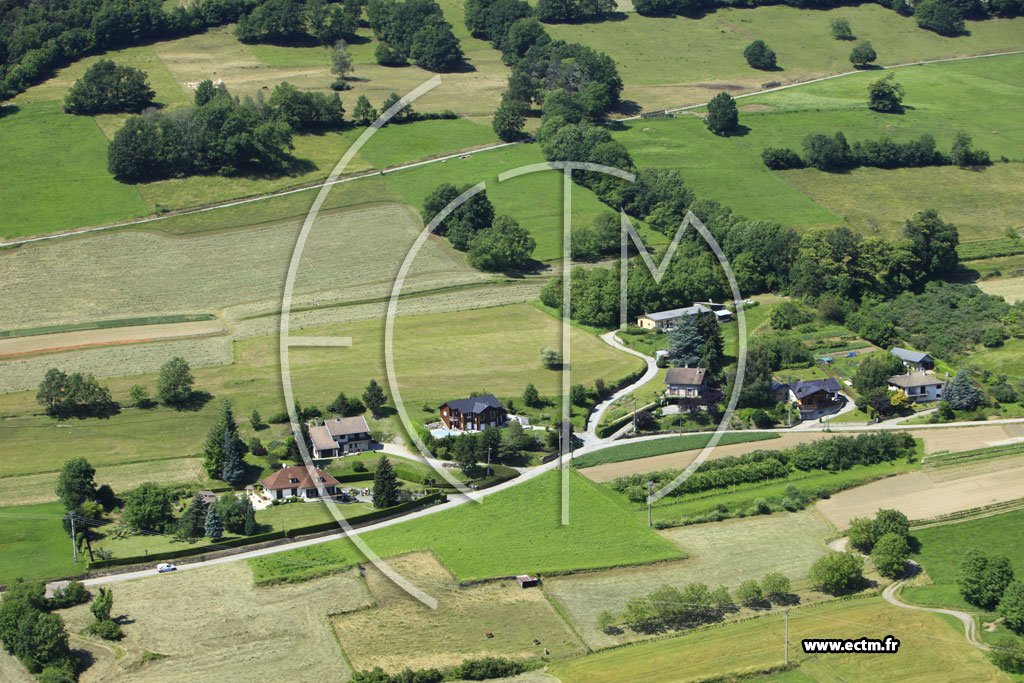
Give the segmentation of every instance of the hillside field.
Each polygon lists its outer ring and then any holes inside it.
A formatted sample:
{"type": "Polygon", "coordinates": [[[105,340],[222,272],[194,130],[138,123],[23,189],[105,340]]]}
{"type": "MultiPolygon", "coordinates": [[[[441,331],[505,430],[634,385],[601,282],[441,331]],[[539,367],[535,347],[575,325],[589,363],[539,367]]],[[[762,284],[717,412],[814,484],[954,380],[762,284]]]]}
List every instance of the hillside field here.
{"type": "Polygon", "coordinates": [[[870,71],[797,88],[745,98],[736,102],[743,110],[756,105],[758,111],[740,110],[740,134],[722,138],[709,133],[699,117],[681,113],[677,118],[622,122],[614,136],[628,147],[639,166],[668,166],[677,168],[698,197],[716,199],[745,216],[804,228],[844,224],[862,234],[889,238],[898,233],[906,219],[915,211],[933,207],[959,227],[962,241],[1002,236],[1007,225],[1018,225],[1018,188],[1024,180],[1024,168],[1018,163],[1000,163],[1001,154],[1019,161],[1024,155],[1024,126],[1015,112],[1024,104],[1024,89],[1015,75],[1024,65],[1024,54],[902,68],[891,73],[905,87],[907,111],[901,115],[875,113],[866,107],[868,85],[885,74],[870,71]],[[885,137],[904,141],[929,132],[947,154],[957,129],[969,132],[976,147],[989,151],[996,164],[978,172],[949,167],[889,170],[862,168],[843,174],[829,174],[813,169],[770,171],[763,164],[760,154],[765,147],[790,147],[802,154],[802,139],[809,133],[842,131],[850,142],[885,137]]]}
{"type": "Polygon", "coordinates": [[[978,608],[964,601],[956,585],[962,558],[968,550],[977,550],[990,555],[994,554],[1005,555],[1010,560],[1016,574],[1024,574],[1024,546],[1018,541],[1024,529],[1024,510],[1017,510],[987,517],[933,527],[912,530],[911,534],[917,541],[914,556],[931,578],[933,585],[904,587],[902,594],[905,600],[917,604],[943,606],[978,612],[978,608]]]}
{"type": "MultiPolygon", "coordinates": [[[[640,564],[685,557],[675,546],[609,502],[596,486],[575,473],[570,476],[569,526],[560,525],[561,495],[560,473],[553,471],[484,498],[480,504],[468,502],[457,507],[364,534],[361,538],[381,557],[391,557],[417,550],[430,549],[445,568],[461,581],[528,573],[545,575],[589,569],[640,564]]],[[[348,540],[341,540],[248,560],[256,583],[296,580],[334,570],[362,560],[360,553],[348,540]]]]}
{"type": "MultiPolygon", "coordinates": [[[[949,673],[956,672],[957,680],[1000,680],[1001,673],[978,650],[964,640],[962,627],[937,615],[901,609],[886,604],[880,596],[791,610],[789,627],[790,659],[799,669],[770,680],[949,680],[949,673]],[[803,638],[881,638],[894,634],[902,643],[897,655],[830,654],[826,655],[804,655],[799,643],[803,638]]],[[[551,666],[548,672],[564,683],[639,681],[658,683],[706,680],[726,674],[736,675],[763,671],[783,664],[784,623],[779,614],[608,651],[551,666]]]]}
{"type": "MultiPolygon", "coordinates": [[[[53,481],[69,451],[87,458],[98,468],[174,458],[180,461],[167,466],[181,469],[180,458],[198,452],[224,398],[230,399],[245,439],[253,434],[246,420],[254,408],[266,418],[284,409],[277,336],[263,336],[234,343],[232,364],[193,369],[197,387],[215,397],[196,411],[177,411],[163,406],[151,409],[126,408],[110,418],[58,422],[40,414],[34,390],[0,394],[0,439],[13,455],[0,461],[0,491],[14,486],[25,503],[53,500],[53,481]],[[21,475],[32,476],[30,487],[21,475]]],[[[526,303],[513,306],[404,317],[396,323],[395,362],[397,381],[414,420],[425,401],[433,405],[483,389],[502,397],[520,398],[527,382],[533,382],[543,396],[559,392],[559,373],[542,368],[540,346],[558,346],[561,327],[557,321],[526,303]],[[441,348],[465,350],[462,361],[439,372],[434,350],[441,348]]],[[[359,397],[372,377],[390,394],[382,357],[384,321],[373,320],[332,327],[308,328],[301,333],[319,336],[346,335],[353,338],[352,348],[294,348],[290,353],[291,376],[295,394],[302,404],[327,405],[341,391],[359,397]]],[[[611,348],[595,336],[573,326],[571,339],[578,356],[572,379],[590,386],[600,377],[610,384],[637,370],[640,360],[611,348]]],[[[156,373],[104,379],[116,400],[126,401],[128,389],[136,383],[155,389],[156,373]]],[[[386,420],[370,422],[373,427],[395,435],[398,426],[386,420]]],[[[154,478],[141,466],[132,485],[154,478]]],[[[100,469],[96,479],[102,483],[117,474],[100,469]]],[[[283,435],[285,427],[277,424],[269,434],[283,435]]],[[[130,482],[123,480],[116,490],[127,488],[130,482]]],[[[260,433],[264,441],[275,437],[260,433]]]]}

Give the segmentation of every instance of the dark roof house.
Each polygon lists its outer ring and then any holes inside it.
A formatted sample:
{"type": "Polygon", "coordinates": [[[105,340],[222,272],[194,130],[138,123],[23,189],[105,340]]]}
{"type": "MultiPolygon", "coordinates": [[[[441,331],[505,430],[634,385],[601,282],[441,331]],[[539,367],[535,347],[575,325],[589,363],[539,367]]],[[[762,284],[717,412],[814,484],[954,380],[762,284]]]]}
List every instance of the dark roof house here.
{"type": "Polygon", "coordinates": [[[934,366],[934,359],[928,354],[924,352],[913,351],[899,347],[892,347],[891,353],[903,361],[905,365],[918,369],[932,369],[934,366]]]}
{"type": "Polygon", "coordinates": [[[821,391],[830,392],[834,393],[840,391],[840,387],[837,381],[833,378],[810,380],[793,382],[789,384],[790,391],[799,400],[821,391]]]}
{"type": "Polygon", "coordinates": [[[502,426],[507,420],[507,412],[501,402],[491,394],[449,401],[441,405],[440,416],[445,427],[449,429],[480,430],[488,426],[502,426]]]}

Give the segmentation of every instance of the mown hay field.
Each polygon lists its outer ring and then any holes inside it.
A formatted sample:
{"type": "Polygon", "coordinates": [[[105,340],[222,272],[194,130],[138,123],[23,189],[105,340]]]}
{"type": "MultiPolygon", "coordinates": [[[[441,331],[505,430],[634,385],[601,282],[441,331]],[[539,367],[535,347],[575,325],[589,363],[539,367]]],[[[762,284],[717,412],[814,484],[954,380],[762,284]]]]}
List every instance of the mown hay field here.
{"type": "MultiPolygon", "coordinates": [[[[328,614],[354,609],[369,603],[369,596],[358,572],[352,571],[301,584],[258,589],[253,586],[244,563],[236,562],[122,582],[114,586],[113,617],[127,616],[123,629],[126,637],[117,643],[118,655],[102,652],[80,678],[83,683],[129,681],[175,682],[185,680],[251,681],[255,671],[264,671],[275,662],[287,662],[288,676],[314,680],[348,680],[349,673],[328,620],[328,614]],[[142,659],[145,650],[166,657],[147,662],[142,659]]],[[[73,634],[81,633],[93,619],[86,604],[60,612],[73,634]]],[[[72,635],[72,647],[92,640],[72,635]]]]}
{"type": "Polygon", "coordinates": [[[679,587],[689,583],[704,583],[712,589],[723,585],[733,593],[742,581],[749,579],[760,580],[767,572],[781,572],[790,579],[796,592],[806,599],[824,597],[807,590],[806,577],[811,564],[827,551],[826,539],[834,529],[814,510],[796,513],[781,512],[771,515],[684,527],[658,532],[662,537],[670,540],[688,554],[687,559],[655,565],[548,578],[544,585],[545,593],[563,606],[577,632],[592,649],[625,643],[647,637],[627,628],[616,634],[607,633],[597,627],[597,617],[604,609],[619,614],[629,599],[645,595],[666,584],[679,587]]]}
{"type": "Polygon", "coordinates": [[[354,670],[366,670],[379,666],[391,673],[412,669],[454,666],[469,658],[506,657],[520,660],[539,658],[548,650],[550,659],[557,660],[584,654],[585,648],[537,588],[523,590],[513,579],[461,588],[430,552],[421,552],[389,559],[388,565],[438,601],[437,609],[430,608],[406,593],[373,566],[368,566],[365,578],[374,602],[373,608],[333,616],[331,620],[341,646],[354,670]]]}
{"type": "MultiPolygon", "coordinates": [[[[468,503],[365,534],[362,538],[381,557],[390,557],[418,550],[431,549],[439,561],[460,581],[509,576],[526,573],[543,575],[590,569],[639,564],[684,557],[680,550],[610,502],[596,486],[573,472],[570,477],[569,525],[561,525],[561,473],[552,471],[482,499],[482,503],[468,503]]],[[[299,579],[312,572],[321,572],[363,561],[358,550],[346,539],[248,560],[256,582],[299,579]]]]}
{"type": "Polygon", "coordinates": [[[994,279],[984,280],[976,284],[986,293],[994,295],[1001,296],[1009,302],[1014,303],[1024,299],[1024,277],[1015,277],[1017,278],[994,279]]]}
{"type": "MultiPolygon", "coordinates": [[[[790,661],[799,667],[790,680],[934,680],[957,681],[1005,680],[1004,676],[988,661],[983,653],[965,641],[961,625],[937,615],[898,608],[885,603],[880,596],[791,610],[789,622],[790,661]],[[799,641],[806,638],[866,638],[882,639],[891,634],[902,642],[898,653],[885,655],[846,654],[804,655],[799,641]]],[[[697,681],[729,674],[753,673],[784,665],[784,622],[779,614],[619,649],[553,665],[548,672],[564,683],[594,683],[634,681],[657,683],[697,681]]]]}

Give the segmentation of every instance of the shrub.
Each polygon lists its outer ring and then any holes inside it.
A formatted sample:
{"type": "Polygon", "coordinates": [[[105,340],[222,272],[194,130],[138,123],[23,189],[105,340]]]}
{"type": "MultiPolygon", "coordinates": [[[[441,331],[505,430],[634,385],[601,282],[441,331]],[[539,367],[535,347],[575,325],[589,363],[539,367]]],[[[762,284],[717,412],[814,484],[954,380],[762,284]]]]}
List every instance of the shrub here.
{"type": "Polygon", "coordinates": [[[830,25],[830,31],[832,36],[838,40],[853,40],[856,38],[853,34],[848,20],[842,17],[832,18],[830,25]]]}
{"type": "Polygon", "coordinates": [[[788,599],[791,587],[790,581],[786,576],[779,572],[772,572],[764,576],[761,581],[761,588],[766,598],[772,602],[780,605],[788,599]]]}
{"type": "Polygon", "coordinates": [[[523,672],[523,665],[518,662],[505,658],[489,657],[465,661],[457,668],[457,676],[462,679],[469,680],[483,680],[515,676],[523,672]]]}
{"type": "Polygon", "coordinates": [[[88,630],[89,632],[106,640],[120,640],[125,635],[117,623],[111,619],[107,619],[100,621],[95,621],[89,625],[88,630]]]}
{"type": "Polygon", "coordinates": [[[774,70],[777,66],[775,53],[765,44],[763,40],[756,40],[744,49],[744,56],[750,66],[757,69],[764,70],[774,70]]]}
{"type": "Polygon", "coordinates": [[[910,555],[910,549],[905,536],[894,533],[886,533],[878,538],[871,553],[872,560],[877,570],[882,576],[892,579],[900,578],[905,572],[907,559],[910,555]]]}
{"type": "Polygon", "coordinates": [[[1003,671],[1016,674],[1024,674],[1024,641],[1010,636],[1000,636],[993,644],[989,657],[993,663],[1003,671]]]}
{"type": "Polygon", "coordinates": [[[863,560],[849,553],[830,552],[817,560],[811,567],[808,579],[811,586],[814,590],[834,595],[858,589],[863,585],[863,560]]]}
{"type": "Polygon", "coordinates": [[[849,58],[851,64],[858,68],[862,68],[873,62],[877,59],[877,55],[870,42],[866,41],[861,41],[852,48],[849,58]]]}
{"type": "Polygon", "coordinates": [[[804,168],[805,164],[798,154],[791,149],[787,148],[767,148],[762,151],[762,159],[764,163],[769,169],[776,170],[783,170],[804,168]]]}
{"type": "Polygon", "coordinates": [[[764,601],[764,597],[762,589],[758,582],[752,579],[748,579],[741,583],[735,592],[735,596],[738,601],[745,606],[753,608],[763,606],[764,601]]]}

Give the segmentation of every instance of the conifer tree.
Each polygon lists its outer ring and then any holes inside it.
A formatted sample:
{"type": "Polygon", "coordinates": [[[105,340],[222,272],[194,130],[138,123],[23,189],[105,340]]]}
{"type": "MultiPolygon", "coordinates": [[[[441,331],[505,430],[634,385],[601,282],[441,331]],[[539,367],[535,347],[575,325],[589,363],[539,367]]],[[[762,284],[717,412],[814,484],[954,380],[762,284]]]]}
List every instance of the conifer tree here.
{"type": "Polygon", "coordinates": [[[226,428],[224,432],[223,441],[223,462],[222,479],[227,482],[233,485],[237,485],[243,481],[245,477],[245,469],[241,454],[239,451],[236,440],[232,438],[230,431],[226,428]]]}
{"type": "Polygon", "coordinates": [[[363,402],[375,418],[380,416],[380,410],[384,405],[387,399],[383,390],[374,379],[371,379],[363,395],[363,402]]]}
{"type": "Polygon", "coordinates": [[[397,477],[387,456],[381,456],[375,471],[373,493],[373,504],[375,508],[380,509],[394,506],[398,501],[398,486],[397,477]]]}
{"type": "Polygon", "coordinates": [[[221,518],[217,511],[216,506],[211,504],[207,513],[205,523],[205,536],[215,542],[219,541],[223,535],[223,526],[221,518]]]}
{"type": "Polygon", "coordinates": [[[222,405],[222,408],[217,420],[211,428],[204,445],[204,468],[210,478],[221,478],[224,467],[224,457],[225,429],[228,432],[238,451],[240,457],[246,452],[246,448],[239,436],[230,401],[226,399],[222,405]]]}

